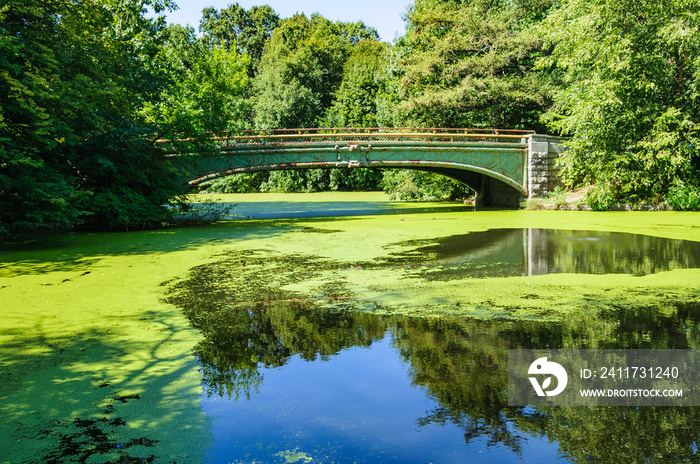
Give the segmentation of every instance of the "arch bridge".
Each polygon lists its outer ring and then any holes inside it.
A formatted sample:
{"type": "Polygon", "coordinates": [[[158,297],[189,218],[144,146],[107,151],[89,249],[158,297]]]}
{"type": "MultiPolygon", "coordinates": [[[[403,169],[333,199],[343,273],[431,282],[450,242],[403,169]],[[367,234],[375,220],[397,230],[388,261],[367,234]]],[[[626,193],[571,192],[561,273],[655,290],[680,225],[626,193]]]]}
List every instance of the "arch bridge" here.
{"type": "MultiPolygon", "coordinates": [[[[477,206],[517,206],[524,197],[544,195],[560,182],[554,163],[564,149],[560,139],[528,131],[430,128],[324,128],[319,129],[291,129],[247,131],[210,138],[209,148],[202,150],[175,150],[167,158],[183,183],[193,185],[222,176],[247,172],[310,168],[391,168],[412,169],[433,172],[453,178],[467,185],[477,193],[477,206]]],[[[166,144],[179,145],[183,142],[159,141],[166,144]]]]}

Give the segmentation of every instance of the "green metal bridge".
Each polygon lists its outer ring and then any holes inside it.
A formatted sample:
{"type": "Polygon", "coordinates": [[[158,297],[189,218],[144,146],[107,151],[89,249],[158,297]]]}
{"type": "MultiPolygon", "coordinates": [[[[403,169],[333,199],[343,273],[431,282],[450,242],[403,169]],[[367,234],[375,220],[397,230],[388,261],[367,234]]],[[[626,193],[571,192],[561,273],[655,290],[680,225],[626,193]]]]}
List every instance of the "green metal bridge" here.
{"type": "MultiPolygon", "coordinates": [[[[554,161],[564,149],[559,138],[535,134],[531,131],[427,128],[325,128],[320,129],[289,129],[258,131],[244,131],[234,135],[227,134],[209,139],[214,148],[191,154],[174,154],[168,157],[183,183],[192,185],[218,177],[245,172],[310,168],[391,168],[414,169],[438,173],[459,180],[477,192],[477,204],[485,206],[517,206],[524,197],[543,195],[559,183],[554,161]]],[[[159,141],[165,143],[179,144],[183,142],[159,141]]]]}

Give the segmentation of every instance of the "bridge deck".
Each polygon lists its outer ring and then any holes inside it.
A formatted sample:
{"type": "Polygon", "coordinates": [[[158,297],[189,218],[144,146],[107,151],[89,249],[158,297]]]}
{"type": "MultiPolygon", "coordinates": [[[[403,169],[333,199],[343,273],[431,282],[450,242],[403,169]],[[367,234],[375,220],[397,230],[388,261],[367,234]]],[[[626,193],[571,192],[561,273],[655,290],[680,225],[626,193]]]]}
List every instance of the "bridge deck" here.
{"type": "MultiPolygon", "coordinates": [[[[532,131],[473,129],[418,128],[315,128],[248,131],[220,134],[209,134],[197,139],[159,140],[159,145],[173,149],[167,161],[186,183],[193,184],[224,175],[265,170],[313,168],[345,168],[372,167],[417,169],[439,173],[456,179],[470,186],[483,198],[492,198],[491,203],[517,204],[520,198],[528,195],[528,185],[531,177],[530,154],[538,136],[532,131]]],[[[545,152],[550,143],[538,141],[536,146],[542,145],[545,152]]]]}

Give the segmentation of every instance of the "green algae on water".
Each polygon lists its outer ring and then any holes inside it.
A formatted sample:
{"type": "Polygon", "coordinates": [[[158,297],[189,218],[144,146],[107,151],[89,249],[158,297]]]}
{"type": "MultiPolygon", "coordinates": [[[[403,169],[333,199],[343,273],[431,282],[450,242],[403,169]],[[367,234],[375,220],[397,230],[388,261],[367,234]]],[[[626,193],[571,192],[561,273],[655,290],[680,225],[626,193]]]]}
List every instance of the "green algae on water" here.
{"type": "MultiPolygon", "coordinates": [[[[199,407],[202,379],[194,353],[202,359],[215,353],[210,340],[190,324],[266,324],[270,327],[287,327],[284,344],[271,344],[262,336],[255,345],[259,362],[276,363],[290,346],[310,358],[332,356],[343,343],[370,344],[386,331],[386,320],[370,317],[375,314],[430,316],[435,322],[455,318],[508,319],[515,322],[544,321],[557,326],[564,322],[615,336],[609,324],[598,325],[598,316],[626,308],[635,311],[654,307],[654,315],[679,313],[700,299],[698,270],[681,268],[639,276],[632,274],[561,274],[470,277],[459,273],[447,262],[416,266],[400,261],[425,254],[441,239],[491,230],[535,229],[604,231],[700,242],[700,214],[663,212],[610,213],[513,211],[441,212],[437,211],[368,217],[232,222],[209,227],[122,234],[74,234],[56,237],[47,242],[0,251],[0,409],[5,419],[0,427],[0,462],[69,461],[122,462],[132,458],[164,462],[201,462],[212,440],[208,420],[199,407]],[[175,301],[202,266],[209,266],[211,294],[192,293],[194,303],[202,304],[207,298],[222,314],[206,316],[175,301]],[[266,320],[241,318],[240,313],[251,307],[266,307],[266,320]],[[322,318],[333,322],[321,338],[305,338],[322,318]]],[[[240,379],[245,388],[235,391],[212,371],[205,387],[239,395],[255,389],[255,375],[240,379]]],[[[512,253],[507,253],[495,266],[509,266],[512,253]]],[[[230,366],[241,366],[242,358],[229,358],[230,366]]],[[[261,207],[275,209],[275,203],[266,201],[261,207]]]]}
{"type": "MultiPolygon", "coordinates": [[[[344,259],[335,244],[361,242],[352,238],[353,231],[331,232],[318,226],[314,229],[304,228],[305,235],[287,234],[278,238],[265,249],[245,250],[220,255],[218,263],[211,266],[225,270],[224,274],[210,275],[204,279],[216,283],[218,291],[229,287],[231,308],[243,301],[248,305],[293,301],[336,310],[350,310],[430,316],[453,315],[487,318],[522,318],[559,321],[574,312],[624,307],[648,306],[699,301],[700,295],[696,283],[700,274],[700,246],[697,242],[664,239],[621,233],[553,231],[549,236],[543,229],[497,229],[439,238],[413,239],[391,242],[374,245],[375,258],[365,256],[374,244],[363,241],[357,253],[347,250],[351,260],[344,259]],[[304,251],[315,251],[315,255],[304,255],[304,251]]],[[[204,291],[208,286],[201,284],[203,269],[192,274],[187,285],[204,291]]]]}
{"type": "Polygon", "coordinates": [[[3,251],[0,272],[2,315],[0,319],[0,409],[4,419],[0,427],[0,462],[128,462],[132,459],[150,459],[154,462],[197,462],[203,460],[210,439],[207,419],[198,407],[201,390],[197,363],[190,352],[200,337],[177,308],[162,302],[164,280],[171,279],[205,260],[211,251],[207,246],[210,240],[230,240],[231,230],[222,236],[221,230],[213,229],[190,229],[124,234],[77,234],[57,237],[55,242],[3,251]]]}

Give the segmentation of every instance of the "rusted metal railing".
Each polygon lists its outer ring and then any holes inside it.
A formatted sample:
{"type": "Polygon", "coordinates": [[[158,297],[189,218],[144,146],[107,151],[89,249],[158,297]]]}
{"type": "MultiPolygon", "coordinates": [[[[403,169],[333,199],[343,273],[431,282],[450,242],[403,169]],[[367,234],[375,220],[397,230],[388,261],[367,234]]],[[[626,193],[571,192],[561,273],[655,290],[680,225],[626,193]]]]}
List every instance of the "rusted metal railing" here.
{"type": "MultiPolygon", "coordinates": [[[[391,127],[387,128],[378,127],[368,128],[346,127],[344,128],[307,128],[263,130],[248,130],[218,134],[205,134],[204,140],[214,141],[224,146],[249,145],[301,144],[319,142],[392,141],[396,142],[415,141],[446,142],[522,142],[535,131],[521,130],[446,128],[421,128],[411,127],[395,128],[391,127]]],[[[158,140],[159,143],[192,142],[196,139],[158,140]]]]}
{"type": "Polygon", "coordinates": [[[417,141],[448,142],[470,141],[509,142],[519,141],[535,131],[475,129],[436,128],[345,128],[284,129],[243,131],[218,135],[212,138],[227,145],[248,144],[270,144],[303,143],[341,141],[417,141]]]}

